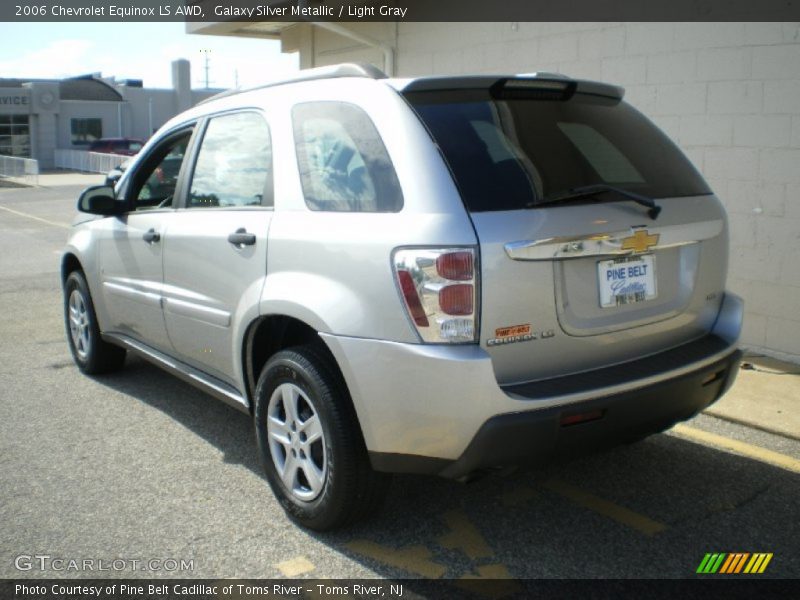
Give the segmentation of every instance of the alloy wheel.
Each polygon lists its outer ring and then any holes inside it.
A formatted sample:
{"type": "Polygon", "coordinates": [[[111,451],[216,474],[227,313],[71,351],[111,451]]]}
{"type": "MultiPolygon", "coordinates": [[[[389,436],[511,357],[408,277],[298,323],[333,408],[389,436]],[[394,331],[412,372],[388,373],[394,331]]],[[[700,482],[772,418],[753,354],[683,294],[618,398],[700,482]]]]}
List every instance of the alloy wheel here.
{"type": "Polygon", "coordinates": [[[305,501],[311,501],[321,493],[325,484],[327,473],[326,443],[319,415],[312,401],[298,386],[292,383],[282,383],[275,389],[270,398],[267,414],[267,431],[271,457],[278,474],[287,490],[298,499],[305,501]]]}
{"type": "Polygon", "coordinates": [[[69,327],[72,340],[76,353],[81,360],[86,360],[91,349],[90,326],[89,317],[85,301],[79,290],[74,289],[69,296],[69,327]]]}

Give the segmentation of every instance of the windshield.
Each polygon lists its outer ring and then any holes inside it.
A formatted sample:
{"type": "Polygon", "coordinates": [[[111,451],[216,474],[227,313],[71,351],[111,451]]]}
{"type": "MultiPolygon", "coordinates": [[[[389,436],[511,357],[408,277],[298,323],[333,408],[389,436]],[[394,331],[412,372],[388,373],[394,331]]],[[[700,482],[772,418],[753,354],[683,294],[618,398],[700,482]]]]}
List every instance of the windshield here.
{"type": "MultiPolygon", "coordinates": [[[[409,93],[407,98],[425,123],[448,163],[469,211],[512,210],[535,206],[575,188],[603,184],[625,189],[650,198],[678,197],[711,193],[702,177],[677,147],[652,123],[628,104],[608,98],[578,93],[568,100],[512,99],[503,100],[491,98],[487,90],[409,93]]],[[[620,200],[620,195],[612,193],[584,200],[620,200]]]]}

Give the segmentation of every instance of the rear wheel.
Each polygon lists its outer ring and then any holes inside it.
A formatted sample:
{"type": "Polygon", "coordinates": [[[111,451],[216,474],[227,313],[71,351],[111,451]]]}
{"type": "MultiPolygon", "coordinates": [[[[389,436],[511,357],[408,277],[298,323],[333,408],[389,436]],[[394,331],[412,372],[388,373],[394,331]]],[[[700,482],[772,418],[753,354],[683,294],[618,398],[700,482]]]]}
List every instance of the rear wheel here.
{"type": "Polygon", "coordinates": [[[122,367],[126,353],[124,349],[105,342],[101,337],[93,304],[85,278],[80,271],[73,271],[67,278],[64,287],[64,307],[66,331],[70,349],[74,360],[81,371],[88,374],[98,374],[117,370],[122,367]]]}
{"type": "Polygon", "coordinates": [[[320,531],[337,528],[373,513],[383,503],[390,476],[372,471],[355,413],[343,382],[325,355],[313,346],[303,346],[279,352],[268,361],[260,376],[255,393],[255,430],[263,465],[271,488],[290,517],[303,526],[320,531]]]}

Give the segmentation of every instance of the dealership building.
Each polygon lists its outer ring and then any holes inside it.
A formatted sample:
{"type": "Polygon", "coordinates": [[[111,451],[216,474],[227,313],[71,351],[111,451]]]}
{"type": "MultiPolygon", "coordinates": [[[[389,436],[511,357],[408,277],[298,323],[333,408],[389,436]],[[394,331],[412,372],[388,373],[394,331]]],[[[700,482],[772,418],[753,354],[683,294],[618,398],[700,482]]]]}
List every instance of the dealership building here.
{"type": "Polygon", "coordinates": [[[726,206],[732,235],[728,286],[746,300],[744,344],[753,350],[800,362],[800,23],[732,22],[728,23],[540,22],[449,23],[424,22],[380,23],[269,22],[187,23],[188,33],[279,39],[285,52],[299,52],[301,69],[357,60],[372,63],[391,76],[408,77],[440,74],[558,72],[575,77],[600,80],[625,86],[627,100],[649,117],[675,140],[699,169],[726,206]]]}
{"type": "Polygon", "coordinates": [[[117,80],[96,74],[56,80],[13,78],[0,78],[0,155],[37,159],[41,169],[53,168],[55,149],[85,149],[91,141],[105,137],[125,137],[145,139],[173,116],[220,90],[192,90],[190,64],[186,59],[172,62],[172,89],[146,89],[141,80],[117,80]]]}

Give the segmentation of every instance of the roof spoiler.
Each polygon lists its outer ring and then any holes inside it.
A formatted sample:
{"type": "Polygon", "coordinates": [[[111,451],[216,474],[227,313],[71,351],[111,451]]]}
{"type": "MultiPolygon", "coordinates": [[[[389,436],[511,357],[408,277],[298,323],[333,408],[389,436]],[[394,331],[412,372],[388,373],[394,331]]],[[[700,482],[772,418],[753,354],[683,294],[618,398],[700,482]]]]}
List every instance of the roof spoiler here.
{"type": "Polygon", "coordinates": [[[553,91],[560,87],[569,88],[572,92],[606,97],[617,100],[622,100],[625,91],[623,87],[600,82],[574,79],[559,73],[536,72],[534,73],[499,76],[495,75],[438,77],[429,77],[410,80],[399,90],[404,93],[433,91],[480,89],[526,89],[533,90],[537,89],[553,91]]]}

